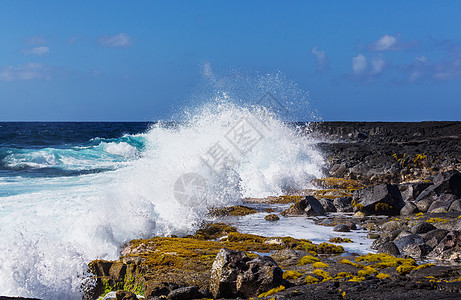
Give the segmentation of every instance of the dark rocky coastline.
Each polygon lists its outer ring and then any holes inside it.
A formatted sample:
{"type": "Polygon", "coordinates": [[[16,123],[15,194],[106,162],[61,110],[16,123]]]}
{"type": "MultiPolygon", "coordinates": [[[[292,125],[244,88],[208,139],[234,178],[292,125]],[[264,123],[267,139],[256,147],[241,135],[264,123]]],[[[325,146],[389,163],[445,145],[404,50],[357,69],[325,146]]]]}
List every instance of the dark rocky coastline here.
{"type": "MultiPolygon", "coordinates": [[[[303,130],[320,141],[318,145],[327,159],[325,178],[314,180],[314,189],[290,191],[289,195],[262,199],[244,199],[248,203],[294,203],[290,208],[278,215],[268,211],[267,222],[277,222],[277,218],[303,215],[307,217],[328,216],[317,220],[319,225],[332,226],[336,232],[353,231],[358,227],[369,229],[369,238],[375,239],[372,247],[378,254],[361,255],[345,252],[340,243],[348,241],[339,237],[318,245],[306,240],[300,240],[287,237],[265,237],[240,233],[229,224],[207,224],[194,235],[185,237],[154,237],[148,240],[135,240],[125,245],[118,262],[95,261],[89,264],[97,280],[96,287],[87,294],[87,298],[94,298],[110,290],[128,290],[134,293],[117,291],[117,299],[136,299],[135,293],[143,293],[147,299],[241,298],[288,299],[405,299],[413,298],[430,299],[461,299],[461,173],[461,122],[383,123],[337,122],[314,123],[303,130]]],[[[213,211],[214,216],[248,214],[257,212],[251,208],[242,206],[213,211]]]]}
{"type": "MultiPolygon", "coordinates": [[[[154,237],[144,240],[133,240],[123,246],[120,259],[113,261],[94,260],[89,266],[94,276],[96,285],[86,287],[85,297],[92,300],[106,294],[106,299],[136,299],[136,294],[149,299],[255,298],[270,299],[461,299],[461,173],[461,122],[384,123],[350,122],[323,122],[311,124],[303,130],[318,140],[317,144],[324,154],[327,164],[324,171],[326,177],[312,181],[314,188],[289,191],[287,195],[260,199],[244,199],[248,206],[254,203],[292,203],[291,207],[282,212],[267,210],[266,222],[276,222],[281,218],[300,216],[315,219],[318,225],[334,227],[335,232],[353,232],[359,228],[368,229],[368,238],[374,240],[372,247],[376,254],[361,255],[345,252],[341,244],[353,241],[339,237],[317,244],[307,240],[284,237],[267,237],[240,233],[230,224],[219,223],[205,224],[195,234],[184,237],[154,237]]],[[[211,211],[213,217],[244,215],[259,212],[253,207],[238,206],[211,211]]]]}

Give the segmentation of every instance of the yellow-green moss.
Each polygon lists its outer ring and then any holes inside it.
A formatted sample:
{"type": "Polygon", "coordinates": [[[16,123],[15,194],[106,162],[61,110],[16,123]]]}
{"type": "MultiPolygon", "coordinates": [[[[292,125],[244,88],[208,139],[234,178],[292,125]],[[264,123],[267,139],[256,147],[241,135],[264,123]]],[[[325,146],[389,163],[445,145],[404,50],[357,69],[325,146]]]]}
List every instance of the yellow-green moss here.
{"type": "Polygon", "coordinates": [[[390,275],[384,273],[380,273],[376,275],[376,278],[381,279],[386,279],[390,278],[390,275]]]}
{"type": "Polygon", "coordinates": [[[207,240],[216,239],[227,235],[231,232],[235,232],[237,231],[236,227],[223,223],[213,223],[209,224],[206,224],[203,228],[196,231],[195,235],[187,237],[191,237],[203,240],[207,240]]]}
{"type": "Polygon", "coordinates": [[[390,205],[387,203],[380,203],[382,202],[375,204],[375,208],[374,206],[376,212],[383,211],[388,211],[393,209],[392,205],[390,205]]]}
{"type": "Polygon", "coordinates": [[[378,273],[375,268],[374,268],[370,266],[365,266],[363,269],[358,271],[358,276],[360,277],[364,277],[372,275],[378,273]]]}
{"type": "Polygon", "coordinates": [[[307,275],[305,279],[306,284],[314,284],[319,282],[320,281],[316,278],[310,275],[307,275]]]}
{"type": "Polygon", "coordinates": [[[347,264],[353,266],[357,268],[364,268],[364,265],[362,264],[358,264],[351,261],[347,259],[343,259],[339,262],[345,264],[347,264]]]}
{"type": "Polygon", "coordinates": [[[336,279],[346,278],[349,277],[353,277],[353,275],[349,272],[341,272],[337,274],[335,278],[336,279]]]}
{"type": "Polygon", "coordinates": [[[363,188],[363,187],[358,181],[350,179],[337,178],[333,177],[326,177],[328,178],[314,179],[313,183],[319,186],[320,186],[331,189],[335,188],[338,189],[356,189],[363,188]]]}
{"type": "Polygon", "coordinates": [[[262,243],[264,242],[266,238],[261,236],[250,234],[235,232],[230,232],[228,235],[228,241],[233,242],[240,242],[249,241],[258,243],[262,243]]]}
{"type": "Polygon", "coordinates": [[[342,246],[338,245],[330,244],[324,242],[317,246],[316,252],[320,254],[337,254],[342,253],[344,252],[344,248],[342,246]]]}
{"type": "Polygon", "coordinates": [[[364,206],[362,206],[364,205],[360,203],[356,203],[355,200],[352,200],[351,204],[352,206],[353,207],[360,211],[362,210],[364,206]]]}
{"type": "Polygon", "coordinates": [[[347,238],[338,237],[334,237],[329,240],[330,243],[352,243],[353,241],[351,239],[347,238]]]}
{"type": "Polygon", "coordinates": [[[257,210],[254,209],[249,207],[240,205],[241,206],[233,206],[229,207],[212,209],[210,212],[210,215],[219,217],[226,216],[245,216],[245,215],[257,213],[257,210]]]}
{"type": "Polygon", "coordinates": [[[327,281],[333,279],[330,275],[329,272],[328,272],[320,269],[316,269],[313,271],[313,275],[314,274],[323,278],[323,281],[327,281]]]}
{"type": "Polygon", "coordinates": [[[432,266],[436,266],[435,265],[434,263],[425,263],[427,264],[422,264],[418,266],[415,268],[414,269],[415,271],[418,270],[424,269],[432,266]]]}
{"type": "Polygon", "coordinates": [[[328,264],[321,262],[316,262],[312,264],[312,267],[315,268],[328,268],[329,266],[328,264]]]}
{"type": "Polygon", "coordinates": [[[415,266],[413,265],[406,264],[402,264],[396,268],[396,270],[399,274],[403,275],[408,273],[414,269],[415,269],[415,266]]]}
{"type": "Polygon", "coordinates": [[[363,277],[358,276],[354,276],[354,277],[348,280],[348,281],[355,282],[360,282],[366,279],[363,277]]]}
{"type": "Polygon", "coordinates": [[[286,270],[283,274],[283,279],[290,279],[295,280],[302,276],[302,273],[298,272],[299,271],[290,270],[286,270]]]}
{"type": "Polygon", "coordinates": [[[298,262],[297,266],[302,266],[308,264],[312,264],[316,262],[319,262],[319,259],[316,257],[309,255],[305,255],[307,256],[302,257],[298,262]]]}
{"type": "Polygon", "coordinates": [[[286,289],[285,288],[283,285],[280,285],[279,287],[272,289],[266,292],[259,295],[258,294],[258,298],[268,297],[269,296],[282,291],[286,289]]]}
{"type": "Polygon", "coordinates": [[[345,252],[343,246],[326,243],[324,242],[318,245],[313,244],[310,242],[302,242],[294,248],[296,249],[294,250],[314,251],[315,253],[322,254],[337,254],[345,252]]]}
{"type": "Polygon", "coordinates": [[[439,222],[443,223],[447,223],[448,221],[448,219],[446,219],[435,217],[437,218],[431,218],[427,220],[426,221],[426,222],[431,223],[439,223],[439,222]]]}
{"type": "Polygon", "coordinates": [[[356,261],[359,262],[365,261],[368,262],[376,262],[373,267],[383,269],[381,268],[396,267],[402,265],[416,266],[416,263],[414,259],[410,258],[406,259],[400,258],[395,257],[391,255],[382,253],[377,254],[373,254],[369,253],[367,255],[363,255],[356,258],[356,261]]]}

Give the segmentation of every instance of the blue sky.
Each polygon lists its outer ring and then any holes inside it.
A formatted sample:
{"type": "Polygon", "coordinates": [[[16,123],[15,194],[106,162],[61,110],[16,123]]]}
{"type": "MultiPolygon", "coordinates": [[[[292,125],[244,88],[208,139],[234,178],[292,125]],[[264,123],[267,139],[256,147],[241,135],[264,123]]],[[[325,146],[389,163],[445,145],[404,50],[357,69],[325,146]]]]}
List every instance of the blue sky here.
{"type": "Polygon", "coordinates": [[[262,74],[280,72],[309,94],[310,103],[324,120],[411,121],[434,120],[461,120],[461,2],[457,1],[157,1],[4,1],[0,1],[0,120],[81,120],[146,121],[169,118],[181,105],[186,105],[194,92],[204,81],[203,70],[211,67],[217,78],[230,70],[262,74]]]}

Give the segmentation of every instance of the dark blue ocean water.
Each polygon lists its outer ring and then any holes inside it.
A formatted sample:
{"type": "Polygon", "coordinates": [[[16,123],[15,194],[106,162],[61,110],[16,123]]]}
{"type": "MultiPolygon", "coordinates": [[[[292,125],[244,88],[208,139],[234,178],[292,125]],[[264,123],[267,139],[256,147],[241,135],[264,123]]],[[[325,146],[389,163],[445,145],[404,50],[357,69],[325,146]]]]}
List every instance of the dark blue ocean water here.
{"type": "Polygon", "coordinates": [[[112,168],[116,165],[104,164],[98,164],[98,160],[105,162],[112,160],[115,163],[131,158],[129,156],[136,153],[133,149],[143,150],[143,139],[136,134],[144,133],[153,124],[148,122],[0,122],[0,177],[23,176],[27,177],[34,176],[72,176],[104,171],[112,168]]]}

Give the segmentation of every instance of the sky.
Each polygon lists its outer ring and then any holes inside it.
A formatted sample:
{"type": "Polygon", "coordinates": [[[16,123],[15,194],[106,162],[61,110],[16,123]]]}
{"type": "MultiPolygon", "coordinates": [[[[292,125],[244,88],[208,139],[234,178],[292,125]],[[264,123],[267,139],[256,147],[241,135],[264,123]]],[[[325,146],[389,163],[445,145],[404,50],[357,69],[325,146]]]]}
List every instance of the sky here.
{"type": "MultiPolygon", "coordinates": [[[[228,76],[230,69],[252,74],[281,74],[308,94],[310,105],[324,121],[402,121],[461,120],[461,1],[194,1],[39,1],[1,0],[0,5],[0,121],[151,121],[170,118],[181,106],[188,105],[190,99],[212,71],[215,77],[228,76]]],[[[308,116],[298,115],[299,121],[305,121],[308,116]]]]}

